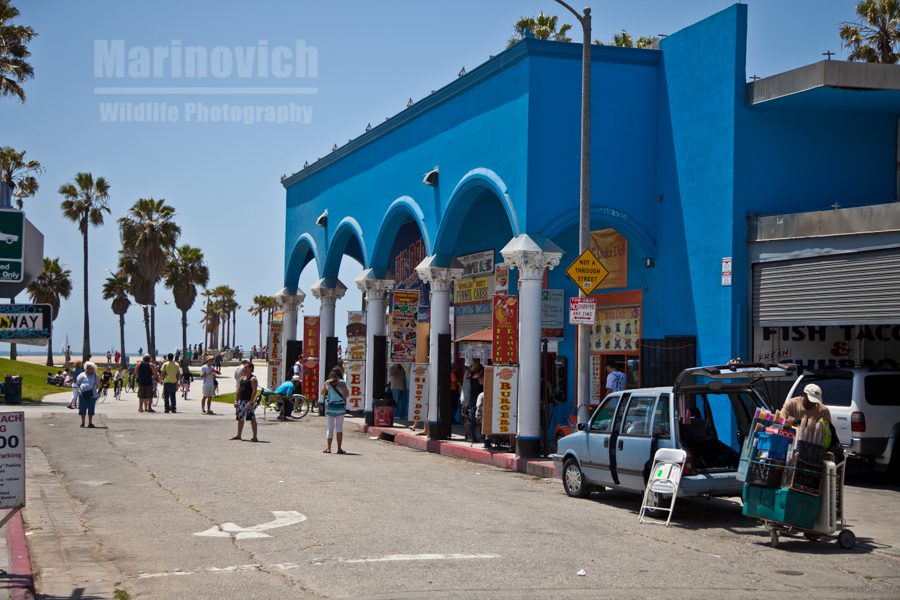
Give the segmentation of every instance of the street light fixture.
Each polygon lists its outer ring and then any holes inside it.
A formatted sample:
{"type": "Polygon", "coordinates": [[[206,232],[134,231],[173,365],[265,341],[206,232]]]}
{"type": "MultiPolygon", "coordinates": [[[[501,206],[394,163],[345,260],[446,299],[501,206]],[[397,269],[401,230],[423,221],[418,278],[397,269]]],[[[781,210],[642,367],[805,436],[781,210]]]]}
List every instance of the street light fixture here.
{"type": "MultiPolygon", "coordinates": [[[[588,6],[583,9],[583,15],[562,0],[555,1],[571,12],[583,27],[582,69],[581,140],[580,191],[579,214],[579,253],[589,247],[590,227],[590,150],[591,86],[591,10],[588,6]]],[[[589,333],[587,325],[577,325],[577,420],[579,424],[588,422],[589,417],[590,378],[589,373],[589,333]]],[[[580,295],[585,296],[583,290],[580,295]]]]}

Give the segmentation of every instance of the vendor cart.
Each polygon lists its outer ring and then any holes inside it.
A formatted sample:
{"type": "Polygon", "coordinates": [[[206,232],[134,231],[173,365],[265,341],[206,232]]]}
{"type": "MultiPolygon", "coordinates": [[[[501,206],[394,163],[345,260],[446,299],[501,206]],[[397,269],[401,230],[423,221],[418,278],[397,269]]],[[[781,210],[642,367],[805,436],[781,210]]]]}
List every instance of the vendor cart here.
{"type": "MultiPolygon", "coordinates": [[[[789,476],[784,478],[785,487],[773,488],[753,484],[754,479],[748,479],[743,492],[743,515],[758,518],[770,533],[771,546],[776,547],[781,535],[803,536],[813,542],[823,539],[836,539],[840,547],[849,550],[855,546],[856,538],[853,532],[847,529],[843,514],[843,494],[845,463],[836,464],[828,460],[824,460],[820,471],[814,473],[801,467],[784,467],[789,476]],[[803,476],[820,476],[818,490],[804,486],[803,476]]],[[[767,465],[754,465],[750,468],[763,471],[767,465]]]]}

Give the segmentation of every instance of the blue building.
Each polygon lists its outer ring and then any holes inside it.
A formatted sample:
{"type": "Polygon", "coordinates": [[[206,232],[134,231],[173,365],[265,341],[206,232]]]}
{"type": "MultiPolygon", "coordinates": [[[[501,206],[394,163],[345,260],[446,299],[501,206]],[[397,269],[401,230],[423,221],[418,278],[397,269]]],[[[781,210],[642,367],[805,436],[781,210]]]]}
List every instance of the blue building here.
{"type": "MultiPolygon", "coordinates": [[[[900,185],[898,181],[900,94],[900,67],[825,61],[749,83],[746,74],[747,5],[736,5],[661,40],[658,50],[592,46],[591,228],[593,249],[611,273],[596,292],[598,322],[591,334],[592,398],[602,397],[606,363],[624,363],[630,386],[666,385],[682,366],[723,363],[733,357],[795,359],[813,365],[828,359],[829,335],[882,336],[884,343],[852,347],[844,358],[900,361],[900,185]],[[874,271],[888,277],[849,276],[874,271]]],[[[545,434],[572,414],[575,391],[575,328],[567,323],[541,323],[542,303],[578,295],[564,269],[578,254],[579,140],[581,45],[527,38],[325,157],[286,178],[285,337],[296,337],[297,284],[302,269],[313,261],[320,278],[312,291],[322,300],[321,339],[333,336],[335,302],[345,288],[336,278],[344,254],[360,262],[358,286],[366,293],[369,343],[365,406],[370,413],[374,391],[373,336],[385,334],[385,304],[394,288],[422,289],[420,330],[419,358],[431,362],[429,421],[437,422],[438,383],[437,334],[450,334],[460,355],[490,357],[483,330],[491,325],[491,296],[499,291],[520,296],[518,433],[520,454],[533,454],[540,434],[541,338],[561,371],[545,434]],[[412,265],[409,256],[426,258],[412,265]]]]}

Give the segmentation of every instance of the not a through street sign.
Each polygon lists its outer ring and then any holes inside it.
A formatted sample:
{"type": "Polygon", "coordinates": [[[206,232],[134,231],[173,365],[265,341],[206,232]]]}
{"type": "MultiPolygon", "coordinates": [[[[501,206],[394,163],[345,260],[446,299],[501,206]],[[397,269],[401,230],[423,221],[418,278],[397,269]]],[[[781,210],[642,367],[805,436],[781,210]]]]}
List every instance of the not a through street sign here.
{"type": "Polygon", "coordinates": [[[591,250],[587,248],[581,254],[569,267],[566,272],[569,278],[583,291],[585,295],[590,295],[609,274],[609,272],[600,262],[591,250]]]}

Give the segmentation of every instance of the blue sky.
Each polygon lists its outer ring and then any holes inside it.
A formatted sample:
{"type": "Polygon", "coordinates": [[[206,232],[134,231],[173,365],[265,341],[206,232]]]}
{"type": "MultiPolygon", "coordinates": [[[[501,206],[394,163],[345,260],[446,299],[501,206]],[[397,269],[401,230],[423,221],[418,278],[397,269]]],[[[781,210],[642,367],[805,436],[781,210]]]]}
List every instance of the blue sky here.
{"type": "MultiPolygon", "coordinates": [[[[71,299],[64,303],[55,325],[55,351],[67,334],[75,352],[80,351],[82,330],[81,243],[76,227],[60,217],[58,187],[82,170],[110,180],[112,213],[103,227],[91,230],[90,290],[93,351],[100,354],[118,344],[117,320],[99,294],[106,268],[114,269],[119,242],[115,222],[138,197],[164,198],[176,208],[183,232],[181,242],[202,247],[211,270],[211,285],[228,284],[235,288],[242,306],[237,325],[238,342],[248,347],[257,341],[256,322],[246,311],[254,294],[272,294],[280,289],[283,269],[283,191],[279,179],[361,133],[369,122],[376,124],[454,78],[462,65],[470,69],[503,49],[519,16],[544,13],[564,14],[552,0],[456,0],[447,3],[406,0],[263,0],[247,4],[207,0],[138,2],[111,0],[17,0],[22,22],[40,33],[31,46],[36,79],[25,85],[29,100],[23,105],[7,96],[0,101],[0,144],[22,149],[45,166],[40,193],[26,204],[27,215],[45,235],[45,256],[60,257],[77,282],[71,299]],[[180,45],[206,48],[244,46],[295,47],[299,40],[316,50],[317,76],[300,78],[249,77],[174,79],[170,77],[109,79],[95,75],[95,44],[122,39],[127,48],[180,45]],[[274,95],[252,93],[229,96],[163,95],[100,95],[96,88],[114,86],[227,85],[245,88],[272,86],[315,87],[316,94],[274,95]],[[247,106],[289,105],[306,106],[308,122],[262,123],[196,122],[203,109],[224,104],[247,106]],[[101,120],[103,102],[164,102],[181,109],[176,122],[128,123],[101,120]],[[198,111],[188,123],[186,102],[198,111]]],[[[749,0],[748,75],[765,76],[823,59],[820,53],[830,50],[843,57],[837,33],[839,23],[852,17],[854,1],[846,0],[749,0]]],[[[734,3],[726,0],[637,0],[626,2],[583,0],[574,4],[593,7],[595,37],[607,39],[623,27],[636,36],[671,33],[734,3]]],[[[160,286],[158,293],[157,339],[160,350],[174,349],[180,340],[180,318],[173,305],[162,305],[172,294],[160,286]]],[[[340,278],[351,288],[338,306],[338,333],[343,331],[346,310],[358,309],[361,297],[352,282],[360,267],[346,258],[340,278]]],[[[138,309],[127,313],[126,345],[132,353],[145,344],[138,309]]],[[[190,314],[189,343],[202,341],[199,309],[190,314]]],[[[310,296],[303,307],[306,314],[318,314],[317,302],[310,296]]],[[[310,266],[300,280],[305,290],[315,278],[310,266]]]]}

